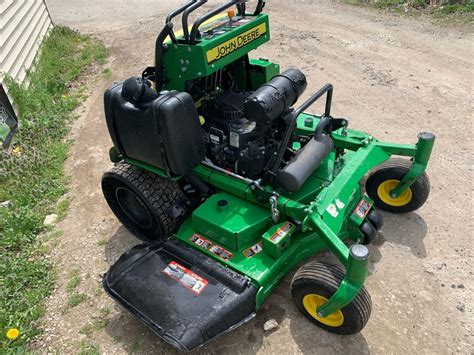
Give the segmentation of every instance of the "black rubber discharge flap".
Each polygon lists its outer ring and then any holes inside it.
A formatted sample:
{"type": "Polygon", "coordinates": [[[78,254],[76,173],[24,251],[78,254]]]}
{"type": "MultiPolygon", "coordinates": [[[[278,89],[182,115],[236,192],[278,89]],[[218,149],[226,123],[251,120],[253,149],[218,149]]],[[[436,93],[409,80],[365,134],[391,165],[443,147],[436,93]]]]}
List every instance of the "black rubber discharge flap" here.
{"type": "Polygon", "coordinates": [[[140,245],[123,254],[104,276],[103,285],[108,294],[133,314],[167,342],[180,350],[191,351],[205,344],[220,335],[234,329],[252,319],[255,314],[256,287],[244,276],[229,269],[217,262],[177,240],[170,240],[161,246],[155,245],[140,245]]]}

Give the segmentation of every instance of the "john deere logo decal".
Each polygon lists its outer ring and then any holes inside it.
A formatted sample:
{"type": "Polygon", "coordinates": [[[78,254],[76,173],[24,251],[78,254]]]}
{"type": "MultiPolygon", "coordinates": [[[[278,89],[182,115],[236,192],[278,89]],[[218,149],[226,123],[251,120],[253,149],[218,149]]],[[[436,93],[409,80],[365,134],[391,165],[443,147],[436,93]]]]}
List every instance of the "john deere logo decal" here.
{"type": "Polygon", "coordinates": [[[210,50],[206,52],[208,64],[210,64],[230,54],[266,34],[267,30],[266,23],[263,23],[229,40],[217,46],[210,50]]]}

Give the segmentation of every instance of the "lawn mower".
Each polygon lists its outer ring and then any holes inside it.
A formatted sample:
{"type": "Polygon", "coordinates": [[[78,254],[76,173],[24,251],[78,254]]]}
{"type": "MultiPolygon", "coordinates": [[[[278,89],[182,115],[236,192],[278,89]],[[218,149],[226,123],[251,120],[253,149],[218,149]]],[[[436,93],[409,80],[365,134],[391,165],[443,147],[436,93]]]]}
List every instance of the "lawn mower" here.
{"type": "Polygon", "coordinates": [[[371,299],[364,286],[368,268],[370,244],[382,227],[382,217],[376,208],[395,213],[408,213],[421,207],[428,198],[430,186],[425,171],[436,139],[432,133],[420,133],[416,145],[383,142],[366,133],[348,128],[348,119],[331,116],[333,85],[327,84],[299,105],[295,105],[307,86],[306,76],[294,67],[280,73],[280,66],[266,59],[251,59],[248,53],[270,40],[269,16],[263,12],[265,0],[252,5],[244,1],[233,0],[199,15],[191,26],[190,16],[208,1],[192,0],[169,14],[156,40],[155,66],[146,68],[142,74],[114,84],[106,91],[104,99],[106,120],[113,143],[109,156],[116,165],[102,177],[102,190],[110,208],[125,227],[145,242],[122,255],[104,276],[103,283],[106,292],[172,346],[185,351],[194,350],[251,320],[283,278],[301,263],[291,283],[291,293],[296,306],[309,321],[332,333],[348,335],[360,332],[368,321],[371,311],[371,299]],[[341,263],[337,265],[306,260],[325,249],[331,251],[341,263]],[[324,112],[318,115],[307,112],[321,98],[326,99],[324,112]],[[182,30],[175,32],[172,20],[181,17],[182,30]],[[402,155],[410,159],[390,158],[402,155]]]}

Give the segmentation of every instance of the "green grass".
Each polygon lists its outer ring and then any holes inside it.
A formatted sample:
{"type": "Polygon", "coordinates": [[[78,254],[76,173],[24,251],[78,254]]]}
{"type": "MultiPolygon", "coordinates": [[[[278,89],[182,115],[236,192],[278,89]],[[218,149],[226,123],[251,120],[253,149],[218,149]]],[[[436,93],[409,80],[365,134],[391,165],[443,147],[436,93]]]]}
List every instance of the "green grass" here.
{"type": "Polygon", "coordinates": [[[474,12],[474,3],[469,3],[471,4],[463,5],[456,4],[448,5],[444,6],[438,10],[440,13],[448,15],[453,14],[459,13],[460,14],[465,14],[474,12]]]}
{"type": "Polygon", "coordinates": [[[77,306],[83,302],[88,299],[87,295],[86,295],[82,293],[74,292],[69,297],[67,302],[68,310],[77,306]]]}
{"type": "Polygon", "coordinates": [[[58,222],[64,220],[67,215],[69,208],[70,204],[70,200],[67,198],[62,198],[59,202],[58,200],[57,206],[58,222]]]}
{"type": "Polygon", "coordinates": [[[110,79],[111,75],[111,71],[110,68],[105,68],[102,73],[103,73],[103,77],[107,80],[110,79]]]}
{"type": "Polygon", "coordinates": [[[99,331],[103,329],[107,326],[109,322],[109,318],[108,318],[111,312],[110,308],[106,307],[104,307],[100,309],[100,315],[84,326],[80,331],[81,334],[84,334],[88,336],[92,335],[94,332],[99,331]]]}
{"type": "Polygon", "coordinates": [[[69,279],[66,285],[66,290],[67,292],[71,292],[77,288],[80,284],[82,280],[77,270],[72,273],[71,274],[69,279]]]}
{"type": "MultiPolygon", "coordinates": [[[[9,352],[26,352],[29,340],[39,333],[35,320],[44,314],[44,301],[51,292],[54,280],[54,267],[44,254],[44,245],[36,238],[39,234],[48,230],[42,223],[46,215],[56,213],[63,218],[66,213],[68,202],[57,202],[67,190],[66,186],[67,180],[64,174],[64,161],[67,157],[69,144],[65,137],[69,130],[74,110],[84,98],[80,85],[80,80],[92,63],[104,63],[107,55],[105,48],[99,42],[63,27],[55,27],[44,42],[34,70],[27,74],[29,86],[17,84],[9,78],[4,78],[19,109],[20,130],[17,135],[13,152],[10,156],[0,150],[0,200],[11,200],[11,208],[0,208],[0,353],[9,352]],[[20,335],[15,341],[8,341],[4,332],[13,327],[20,329],[20,335]]],[[[70,303],[75,304],[84,297],[77,294],[70,303]]]]}
{"type": "Polygon", "coordinates": [[[372,6],[381,9],[387,9],[410,14],[423,13],[430,14],[438,18],[444,16],[449,18],[473,20],[472,14],[474,11],[474,0],[464,1],[466,0],[444,0],[441,5],[435,6],[430,6],[429,0],[346,0],[346,2],[355,5],[361,5],[372,6]]]}
{"type": "Polygon", "coordinates": [[[77,355],[99,355],[99,349],[98,345],[92,342],[88,341],[82,340],[79,345],[78,352],[77,350],[77,355]]]}
{"type": "Polygon", "coordinates": [[[99,331],[105,328],[107,325],[109,321],[107,318],[100,318],[92,321],[81,328],[80,333],[89,336],[93,334],[94,332],[99,331]]]}
{"type": "Polygon", "coordinates": [[[98,246],[103,246],[107,245],[108,241],[107,239],[101,239],[103,240],[99,240],[97,243],[98,246]]]}

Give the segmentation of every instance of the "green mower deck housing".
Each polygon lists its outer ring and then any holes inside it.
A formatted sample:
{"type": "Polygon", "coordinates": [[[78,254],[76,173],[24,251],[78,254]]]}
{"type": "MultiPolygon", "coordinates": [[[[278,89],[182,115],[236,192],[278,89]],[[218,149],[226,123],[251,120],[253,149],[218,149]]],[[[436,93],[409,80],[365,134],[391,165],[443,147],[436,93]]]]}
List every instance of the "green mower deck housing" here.
{"type": "Polygon", "coordinates": [[[148,243],[126,254],[113,266],[104,279],[106,291],[168,342],[183,350],[192,350],[252,318],[281,280],[299,264],[327,248],[338,258],[343,267],[336,289],[326,295],[320,280],[313,280],[302,269],[295,277],[292,292],[298,307],[316,325],[339,334],[349,334],[360,331],[368,319],[370,308],[357,324],[349,324],[351,305],[367,296],[363,286],[367,275],[369,252],[366,245],[371,243],[382,226],[382,219],[376,207],[397,213],[409,212],[420,207],[428,197],[429,186],[425,172],[434,143],[434,134],[420,133],[416,145],[383,142],[366,133],[348,128],[348,119],[331,117],[333,87],[328,83],[297,108],[289,101],[281,112],[263,107],[260,99],[280,105],[292,87],[303,86],[296,79],[283,90],[278,86],[290,82],[294,72],[281,74],[279,65],[264,59],[250,59],[247,54],[270,40],[269,16],[261,12],[266,2],[258,1],[256,12],[250,12],[244,1],[231,1],[208,12],[188,27],[188,16],[207,1],[191,1],[169,15],[156,43],[156,65],[146,69],[141,78],[134,79],[140,85],[138,94],[121,82],[106,93],[106,114],[114,146],[111,150],[111,158],[118,166],[103,179],[104,194],[112,209],[125,226],[148,243]],[[251,141],[228,166],[225,160],[244,144],[236,132],[227,133],[212,126],[214,109],[224,111],[230,104],[219,99],[232,93],[245,94],[244,109],[246,116],[254,107],[260,119],[245,118],[245,129],[262,130],[276,138],[257,150],[265,166],[259,170],[243,158],[252,143],[251,141]],[[169,162],[181,153],[170,153],[174,145],[185,151],[186,158],[201,154],[200,162],[180,171],[182,165],[169,162]],[[156,116],[157,140],[146,141],[145,132],[154,129],[155,125],[135,128],[142,139],[128,137],[142,118],[131,114],[148,119],[156,116]],[[186,122],[176,130],[197,140],[180,141],[170,126],[192,111],[193,133],[188,132],[186,122]],[[152,154],[162,154],[164,162],[141,158],[147,154],[133,150],[141,144],[153,145],[152,154]],[[192,315],[184,315],[174,308],[173,302],[197,302],[192,315]],[[309,114],[308,109],[321,98],[325,98],[325,109],[323,114],[309,114]],[[172,19],[182,15],[183,32],[173,31],[172,19]],[[204,153],[199,151],[199,139],[194,137],[202,129],[206,136],[204,153]],[[216,292],[237,295],[221,306],[216,292]],[[226,287],[206,296],[212,283],[226,287]],[[403,164],[390,160],[392,156],[409,157],[403,164]],[[181,110],[189,96],[195,107],[181,110]],[[259,172],[242,171],[244,163],[259,172]],[[309,173],[299,173],[299,166],[310,167],[309,173]],[[274,90],[272,98],[265,96],[264,90],[274,90]],[[120,120],[130,120],[130,126],[123,126],[120,120]],[[181,320],[187,329],[176,329],[181,320]],[[202,327],[195,324],[197,319],[204,319],[202,327]],[[226,281],[229,274],[239,282],[226,281]],[[276,111],[279,118],[269,119],[276,111]]]}

